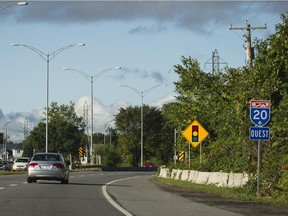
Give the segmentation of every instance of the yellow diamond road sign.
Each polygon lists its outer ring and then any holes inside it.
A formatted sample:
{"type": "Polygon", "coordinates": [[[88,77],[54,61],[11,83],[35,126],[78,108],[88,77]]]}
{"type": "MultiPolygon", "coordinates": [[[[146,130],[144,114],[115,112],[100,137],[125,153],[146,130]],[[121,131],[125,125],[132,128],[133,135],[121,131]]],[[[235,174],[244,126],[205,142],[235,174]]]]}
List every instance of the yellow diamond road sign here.
{"type": "Polygon", "coordinates": [[[183,136],[190,142],[193,147],[197,147],[209,134],[201,124],[196,120],[194,120],[182,133],[183,136]]]}

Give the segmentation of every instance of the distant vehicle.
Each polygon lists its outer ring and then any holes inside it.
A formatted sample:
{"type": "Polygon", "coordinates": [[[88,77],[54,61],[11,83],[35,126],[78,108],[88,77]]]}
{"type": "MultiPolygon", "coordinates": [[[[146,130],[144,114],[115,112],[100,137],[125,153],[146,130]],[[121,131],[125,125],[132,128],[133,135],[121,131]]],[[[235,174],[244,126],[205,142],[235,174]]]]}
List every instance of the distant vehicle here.
{"type": "Polygon", "coordinates": [[[61,184],[68,184],[69,182],[69,164],[66,164],[66,163],[61,153],[36,153],[32,158],[29,164],[28,163],[27,181],[28,183],[37,182],[37,180],[54,180],[61,181],[61,184]]]}
{"type": "Polygon", "coordinates": [[[22,170],[27,170],[27,166],[29,162],[29,157],[20,157],[16,159],[13,164],[12,169],[13,171],[22,170]]]}
{"type": "Polygon", "coordinates": [[[11,169],[11,167],[8,161],[0,161],[0,170],[10,171],[11,169]]]}
{"type": "Polygon", "coordinates": [[[154,163],[150,162],[148,163],[147,163],[143,166],[146,168],[157,168],[157,167],[154,163]]]}

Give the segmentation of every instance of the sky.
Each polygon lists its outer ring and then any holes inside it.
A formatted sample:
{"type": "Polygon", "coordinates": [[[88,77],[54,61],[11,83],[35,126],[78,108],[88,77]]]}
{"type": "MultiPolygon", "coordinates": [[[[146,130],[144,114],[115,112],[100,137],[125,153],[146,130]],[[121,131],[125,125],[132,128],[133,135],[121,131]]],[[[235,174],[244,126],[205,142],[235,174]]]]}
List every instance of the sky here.
{"type": "MultiPolygon", "coordinates": [[[[159,107],[166,103],[175,101],[175,87],[173,83],[178,81],[178,75],[173,71],[173,66],[181,63],[181,57],[191,57],[198,60],[202,69],[207,72],[211,72],[211,64],[212,52],[217,50],[220,57],[220,67],[228,66],[234,68],[245,66],[246,62],[245,51],[245,31],[239,30],[229,30],[229,26],[236,27],[246,27],[247,23],[254,27],[267,25],[267,29],[257,30],[252,31],[252,41],[256,39],[265,39],[275,32],[275,25],[281,22],[280,15],[288,11],[288,1],[257,1],[252,1],[28,1],[28,6],[18,6],[14,5],[0,10],[1,39],[0,44],[1,76],[0,111],[0,132],[5,131],[4,127],[5,123],[9,138],[14,142],[21,142],[24,138],[24,124],[28,125],[29,132],[37,125],[46,106],[47,86],[47,66],[45,58],[53,56],[54,52],[63,47],[85,42],[85,46],[74,46],[60,52],[49,61],[49,103],[56,102],[60,105],[74,102],[76,113],[83,116],[84,104],[87,104],[90,113],[91,82],[83,76],[83,72],[89,76],[100,75],[93,83],[94,132],[103,132],[109,127],[113,126],[114,115],[118,113],[119,108],[130,106],[141,106],[141,97],[133,89],[118,85],[127,85],[141,92],[161,84],[167,84],[167,86],[160,86],[148,92],[143,98],[144,104],[159,107]],[[45,54],[44,59],[34,51],[22,46],[11,46],[11,43],[24,44],[35,48],[45,54]],[[111,69],[119,65],[123,69],[111,69]],[[63,70],[63,68],[71,68],[76,70],[63,70]]],[[[7,5],[8,1],[0,1],[0,5],[7,5]]]]}

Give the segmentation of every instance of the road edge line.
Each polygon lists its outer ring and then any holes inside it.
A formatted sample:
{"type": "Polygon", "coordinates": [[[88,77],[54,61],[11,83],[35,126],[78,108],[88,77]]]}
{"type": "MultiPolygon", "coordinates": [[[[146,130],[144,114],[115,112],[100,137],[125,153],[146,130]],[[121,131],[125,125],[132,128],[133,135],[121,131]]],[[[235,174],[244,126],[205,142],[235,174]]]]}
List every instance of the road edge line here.
{"type": "Polygon", "coordinates": [[[107,189],[107,186],[116,182],[119,181],[130,179],[138,177],[139,176],[133,176],[135,177],[131,177],[120,179],[114,180],[110,182],[109,182],[102,186],[102,191],[104,196],[110,204],[126,216],[133,216],[133,214],[132,214],[122,207],[116,202],[112,199],[112,198],[108,193],[106,189],[107,189]]]}

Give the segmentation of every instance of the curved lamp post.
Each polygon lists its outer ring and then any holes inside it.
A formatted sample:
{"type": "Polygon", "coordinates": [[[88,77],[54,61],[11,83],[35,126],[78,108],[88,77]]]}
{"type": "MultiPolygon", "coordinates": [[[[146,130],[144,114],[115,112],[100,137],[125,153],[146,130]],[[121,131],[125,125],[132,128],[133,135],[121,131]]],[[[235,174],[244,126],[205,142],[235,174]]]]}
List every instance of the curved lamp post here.
{"type": "Polygon", "coordinates": [[[45,53],[34,47],[29,45],[13,43],[10,45],[15,46],[20,46],[24,47],[33,51],[37,54],[44,60],[46,61],[46,102],[46,146],[45,150],[47,154],[48,150],[48,116],[49,98],[49,62],[54,58],[61,52],[69,48],[76,46],[85,46],[85,44],[83,43],[68,45],[61,48],[51,53],[45,53]]]}
{"type": "Polygon", "coordinates": [[[10,120],[8,123],[7,121],[4,125],[3,141],[3,149],[5,145],[5,152],[4,150],[5,154],[5,159],[7,162],[7,127],[6,129],[7,124],[11,123],[10,120]],[[5,137],[4,135],[5,132],[5,137]],[[5,140],[6,137],[6,142],[5,140]]]}
{"type": "Polygon", "coordinates": [[[91,140],[90,147],[90,160],[91,164],[93,164],[92,160],[92,156],[93,140],[93,106],[93,84],[95,80],[105,73],[111,70],[116,69],[121,69],[121,67],[117,66],[118,67],[109,68],[105,70],[101,71],[98,73],[92,76],[80,70],[71,68],[64,68],[61,70],[69,70],[77,72],[83,76],[83,77],[89,81],[90,81],[91,87],[91,137],[90,142],[91,140]]]}
{"type": "Polygon", "coordinates": [[[143,104],[144,106],[143,101],[143,97],[152,90],[158,87],[165,86],[167,86],[167,84],[159,84],[151,87],[143,91],[141,91],[129,85],[120,85],[120,84],[117,86],[121,87],[125,87],[130,89],[137,93],[140,97],[141,95],[141,167],[143,167],[143,104]]]}
{"type": "Polygon", "coordinates": [[[11,2],[11,3],[0,5],[0,10],[5,9],[7,8],[15,5],[16,6],[24,6],[28,5],[28,2],[11,2]]]}
{"type": "MultiPolygon", "coordinates": [[[[111,147],[111,130],[109,127],[109,147],[111,147]]],[[[104,125],[104,126],[106,130],[106,127],[109,123],[115,121],[113,120],[109,120],[111,121],[107,121],[104,125]]],[[[105,133],[104,135],[104,141],[105,139],[105,133]]],[[[105,145],[105,140],[104,142],[104,147],[105,145]]],[[[106,132],[106,131],[105,130],[105,132],[106,132]]]]}

